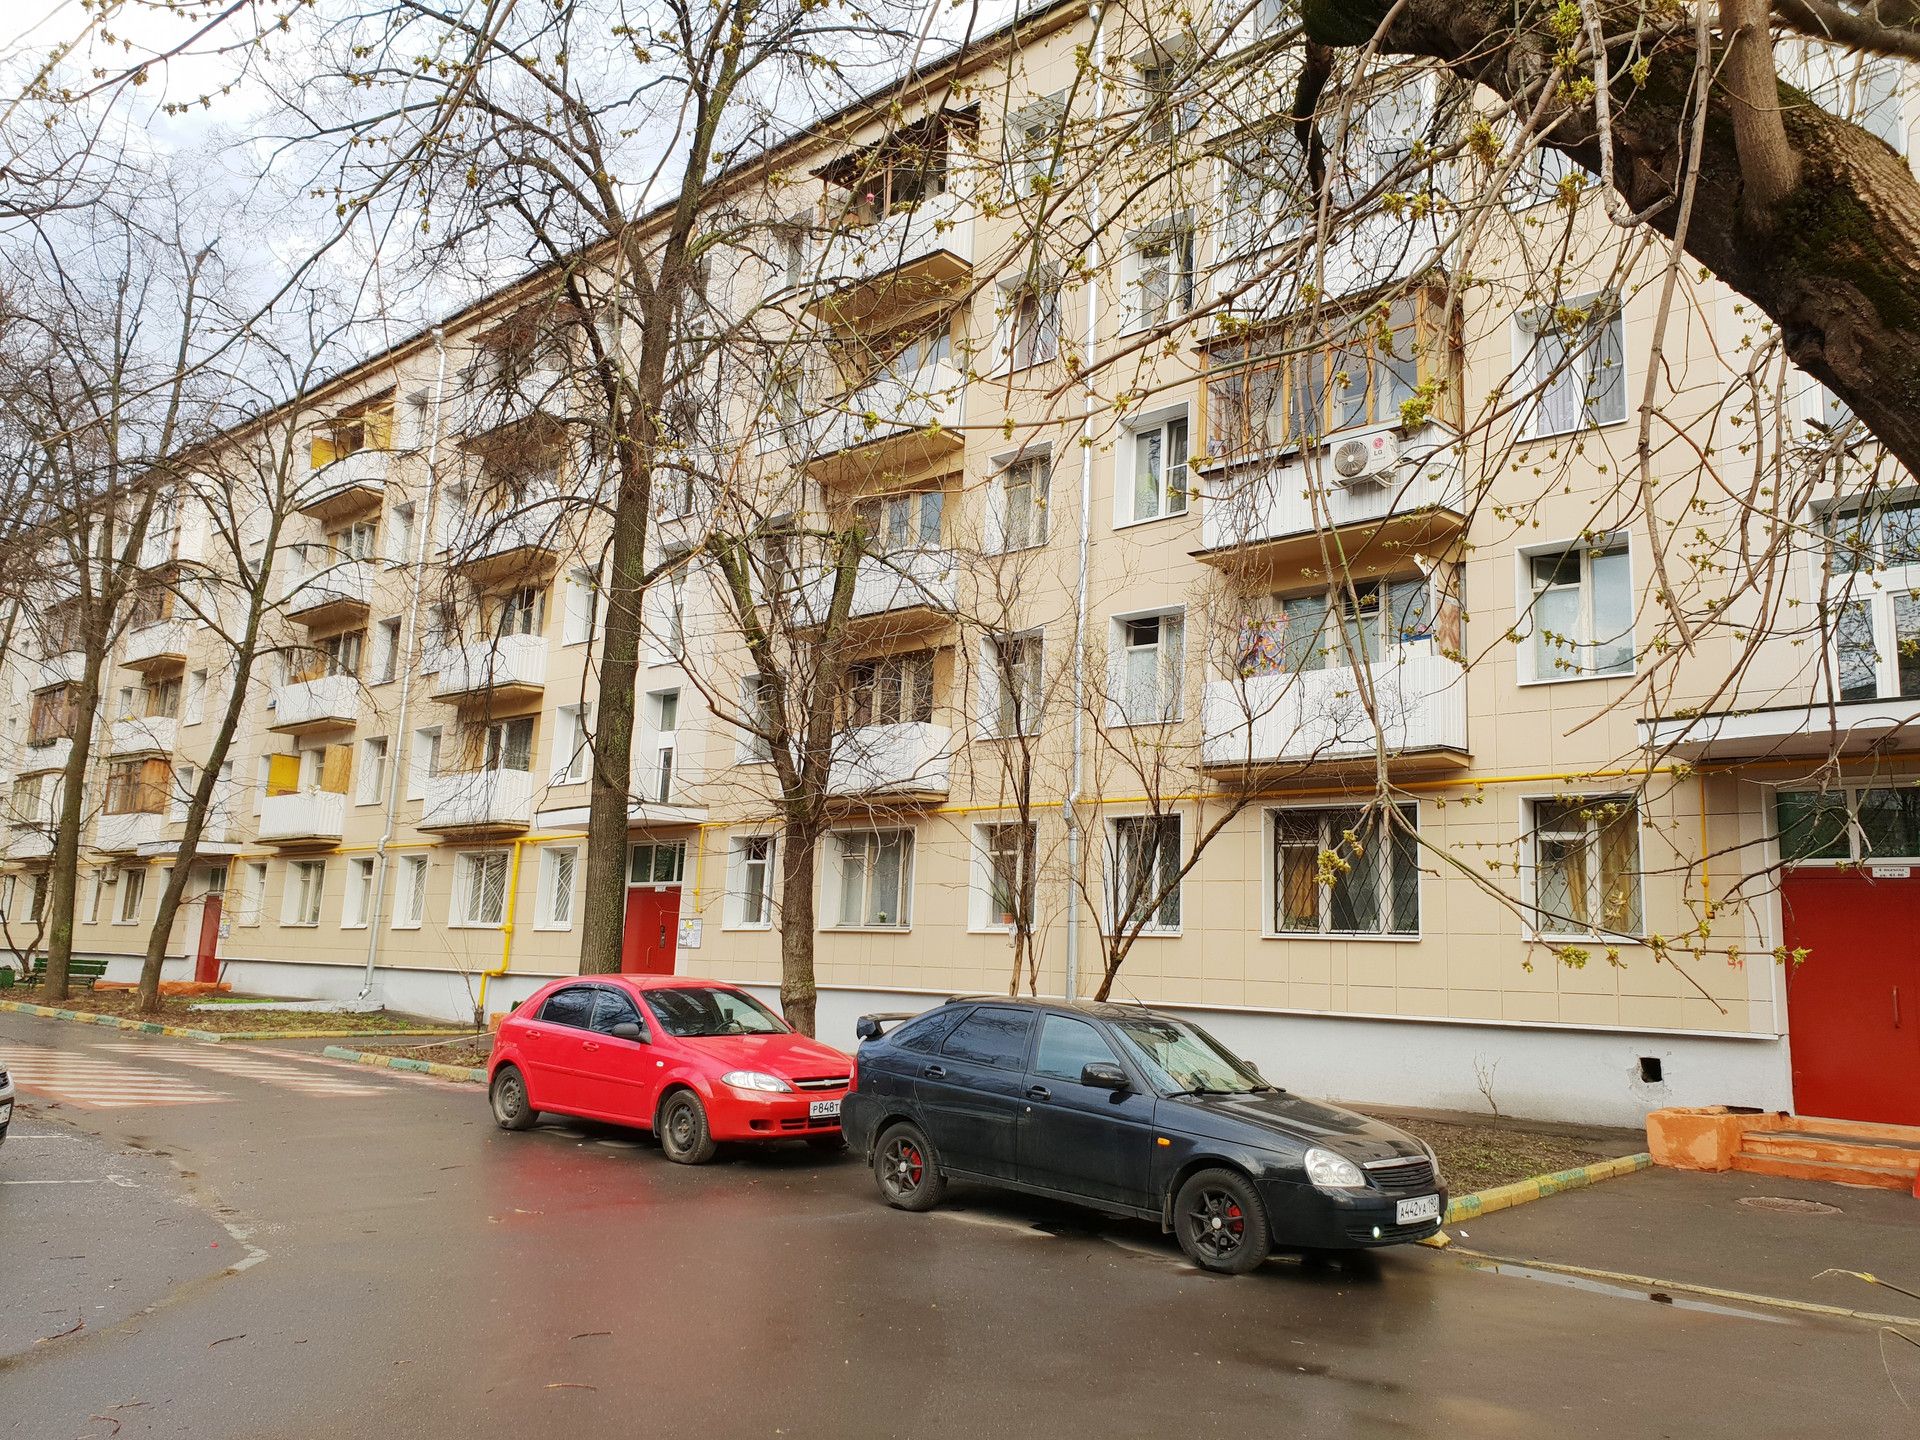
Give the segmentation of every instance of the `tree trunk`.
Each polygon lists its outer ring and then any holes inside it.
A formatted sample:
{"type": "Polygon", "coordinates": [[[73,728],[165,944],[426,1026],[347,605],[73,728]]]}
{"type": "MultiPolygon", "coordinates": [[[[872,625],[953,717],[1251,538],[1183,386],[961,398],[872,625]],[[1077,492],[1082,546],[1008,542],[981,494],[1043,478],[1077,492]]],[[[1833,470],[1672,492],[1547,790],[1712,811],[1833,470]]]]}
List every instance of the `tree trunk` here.
{"type": "Polygon", "coordinates": [[[795,1029],[811,1037],[817,1031],[817,988],[814,970],[815,890],[816,857],[820,832],[816,827],[788,825],[781,838],[782,853],[780,926],[781,1000],[784,1016],[795,1029]]]}
{"type": "Polygon", "coordinates": [[[580,971],[584,974],[611,974],[619,971],[624,936],[631,764],[644,592],[645,532],[644,506],[636,520],[623,502],[615,518],[606,626],[603,637],[591,747],[592,771],[580,971]]]}
{"type": "Polygon", "coordinates": [[[99,636],[88,638],[85,665],[75,709],[75,732],[62,778],[62,805],[51,856],[46,919],[46,969],[41,994],[49,1002],[65,1001],[69,994],[80,835],[85,813],[85,783],[99,701],[105,644],[99,636]]]}

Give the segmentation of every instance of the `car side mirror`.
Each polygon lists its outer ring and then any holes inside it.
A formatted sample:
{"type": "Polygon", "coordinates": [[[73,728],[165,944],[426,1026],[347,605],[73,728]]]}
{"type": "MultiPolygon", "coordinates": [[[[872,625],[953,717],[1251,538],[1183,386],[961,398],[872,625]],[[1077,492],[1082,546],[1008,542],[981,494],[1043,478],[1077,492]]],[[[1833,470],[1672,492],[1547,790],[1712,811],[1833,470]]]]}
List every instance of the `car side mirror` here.
{"type": "Polygon", "coordinates": [[[1091,1062],[1084,1065],[1079,1082],[1086,1086],[1117,1091],[1128,1089],[1129,1084],[1127,1075],[1118,1065],[1107,1062],[1091,1062]]]}
{"type": "Polygon", "coordinates": [[[640,1043],[648,1043],[647,1037],[640,1025],[634,1022],[620,1022],[612,1027],[608,1033],[612,1037],[640,1043]]]}

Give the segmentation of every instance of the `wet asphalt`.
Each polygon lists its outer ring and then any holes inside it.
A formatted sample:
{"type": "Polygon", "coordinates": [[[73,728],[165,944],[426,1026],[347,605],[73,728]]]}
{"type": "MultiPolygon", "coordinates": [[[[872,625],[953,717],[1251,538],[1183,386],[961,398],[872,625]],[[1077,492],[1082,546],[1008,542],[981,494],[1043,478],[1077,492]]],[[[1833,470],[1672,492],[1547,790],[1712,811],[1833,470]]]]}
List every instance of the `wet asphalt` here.
{"type": "MultiPolygon", "coordinates": [[[[0,1153],[0,1435],[35,1440],[152,1436],[253,1440],[407,1437],[1472,1436],[1920,1436],[1920,1353],[1873,1326],[1762,1308],[1655,1303],[1633,1286],[1571,1286],[1537,1273],[1406,1246],[1338,1266],[1283,1258],[1240,1280],[1199,1274],[1155,1228],[957,1186],[942,1211],[915,1217],[885,1209],[860,1165],[798,1148],[732,1151],[700,1170],[669,1165],[648,1140],[609,1128],[549,1124],[523,1135],[496,1131],[478,1088],[279,1055],[258,1079],[223,1046],[218,1073],[179,1059],[207,1048],[0,1014],[0,1059],[26,1045],[100,1053],[138,1071],[187,1076],[219,1102],[100,1108],[23,1089],[14,1137],[0,1153]],[[345,1096],[289,1087],[288,1066],[358,1082],[345,1096]]],[[[1657,1210],[1632,1205],[1633,1177],[1586,1223],[1568,1195],[1531,1208],[1605,1260],[1607,1224],[1658,1231],[1657,1210]]],[[[1469,1227],[1473,1247],[1501,1253],[1502,1216],[1469,1227]]],[[[1908,1229],[1888,1210],[1887,1243],[1920,1245],[1920,1204],[1908,1229]]],[[[1784,1228],[1770,1263],[1793,1270],[1794,1230],[1784,1228]]]]}

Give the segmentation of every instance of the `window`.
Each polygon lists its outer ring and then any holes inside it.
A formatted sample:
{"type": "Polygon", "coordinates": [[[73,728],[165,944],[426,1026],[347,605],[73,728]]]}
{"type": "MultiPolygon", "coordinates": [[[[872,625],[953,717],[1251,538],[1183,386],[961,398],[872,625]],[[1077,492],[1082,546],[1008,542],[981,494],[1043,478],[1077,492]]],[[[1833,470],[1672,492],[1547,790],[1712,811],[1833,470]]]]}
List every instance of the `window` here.
{"type": "MultiPolygon", "coordinates": [[[[906,126],[875,143],[838,159],[820,172],[830,187],[828,205],[844,205],[844,224],[854,228],[868,226],[892,214],[906,212],[946,192],[949,131],[962,121],[953,114],[936,114],[906,126]]],[[[794,236],[790,225],[782,230],[783,238],[794,236]]]]}
{"type": "Polygon", "coordinates": [[[536,929],[568,930],[572,928],[574,882],[577,868],[578,847],[547,846],[540,850],[539,913],[536,929]]]}
{"type": "Polygon", "coordinates": [[[643,1036],[647,1033],[647,1028],[634,1002],[625,994],[609,987],[596,987],[590,1026],[596,1033],[611,1035],[616,1027],[629,1024],[638,1026],[643,1036]]]}
{"type": "Polygon", "coordinates": [[[1005,142],[1010,188],[1017,197],[1047,189],[1055,163],[1055,152],[1065,126],[1065,92],[1061,90],[1006,118],[1005,142]]]}
{"type": "Polygon", "coordinates": [[[372,521],[360,521],[328,534],[326,538],[327,553],[324,560],[330,565],[346,560],[363,560],[371,558],[376,549],[377,525],[372,521]]]}
{"type": "Polygon", "coordinates": [[[525,716],[488,723],[484,728],[482,768],[489,771],[506,770],[524,772],[531,770],[534,735],[534,716],[525,716]]]}
{"type": "Polygon", "coordinates": [[[1122,514],[1124,522],[1137,522],[1184,514],[1188,510],[1189,476],[1188,423],[1184,415],[1131,433],[1132,480],[1129,496],[1122,514]]]}
{"type": "Polygon", "coordinates": [[[1043,705],[1043,638],[1037,631],[1017,635],[985,637],[982,642],[983,659],[981,696],[982,704],[981,721],[983,734],[992,737],[1008,737],[1037,733],[1043,705]]]}
{"type": "Polygon", "coordinates": [[[183,686],[180,678],[176,677],[154,682],[150,682],[142,687],[142,713],[149,718],[164,718],[177,719],[180,713],[183,686]]]}
{"type": "Polygon", "coordinates": [[[685,857],[685,842],[643,842],[632,845],[629,855],[629,885],[667,885],[680,883],[684,877],[685,857]]]}
{"type": "Polygon", "coordinates": [[[508,852],[501,850],[463,852],[457,857],[453,925],[467,927],[498,927],[504,923],[509,862],[508,852]]]}
{"type": "Polygon", "coordinates": [[[311,927],[319,924],[326,866],[324,860],[292,861],[288,866],[281,921],[284,927],[311,927]]]}
{"type": "Polygon", "coordinates": [[[1350,429],[1405,424],[1405,406],[1430,386],[1432,397],[1432,418],[1452,423],[1457,409],[1456,345],[1440,328],[1446,321],[1443,298],[1423,289],[1355,312],[1323,314],[1310,330],[1284,322],[1258,334],[1213,346],[1205,355],[1207,454],[1230,458],[1309,448],[1350,429]]]}
{"type": "Polygon", "coordinates": [[[89,873],[87,897],[84,912],[84,924],[96,925],[100,922],[107,872],[102,869],[95,869],[89,873]]]}
{"type": "Polygon", "coordinates": [[[1195,298],[1194,235],[1189,217],[1182,215],[1133,236],[1129,244],[1128,267],[1130,278],[1126,328],[1131,331],[1168,323],[1192,311],[1195,298]]]}
{"type": "Polygon", "coordinates": [[[1163,143],[1196,127],[1199,117],[1198,105],[1191,100],[1178,100],[1183,77],[1183,67],[1178,56],[1156,55],[1137,64],[1143,137],[1150,143],[1163,143]]]}
{"type": "Polygon", "coordinates": [[[197,773],[196,767],[182,762],[174,771],[171,780],[166,816],[169,823],[184,823],[196,785],[197,773]]]}
{"type": "Polygon", "coordinates": [[[669,803],[673,794],[677,740],[677,718],[680,696],[679,689],[651,693],[647,697],[646,716],[652,736],[652,753],[645,788],[645,798],[659,804],[669,803]]]}
{"type": "Polygon", "coordinates": [[[459,645],[459,626],[453,607],[445,601],[436,601],[429,604],[421,644],[420,666],[422,674],[434,674],[445,664],[448,653],[459,645]]]}
{"type": "Polygon", "coordinates": [[[770,928],[772,916],[772,897],[775,881],[774,869],[775,837],[766,835],[735,837],[731,842],[729,858],[729,926],[743,928],[770,928]]]}
{"type": "Polygon", "coordinates": [[[937,548],[941,542],[944,492],[934,490],[898,494],[864,500],[855,505],[855,519],[866,533],[868,554],[889,554],[921,547],[937,548]]]}
{"type": "Polygon", "coordinates": [[[123,868],[120,872],[120,887],[114,922],[121,925],[134,925],[140,922],[147,876],[146,867],[134,868],[123,868]]]}
{"type": "Polygon", "coordinates": [[[1215,234],[1222,258],[1245,258],[1294,238],[1314,219],[1315,204],[1299,145],[1290,126],[1272,126],[1227,145],[1217,158],[1217,223],[1215,234]]]}
{"type": "Polygon", "coordinates": [[[1115,621],[1116,659],[1113,681],[1113,723],[1127,725],[1155,724],[1178,719],[1181,713],[1184,621],[1180,613],[1123,618],[1115,621]]]}
{"type": "Polygon", "coordinates": [[[1034,899],[1036,828],[1032,822],[978,825],[975,829],[977,861],[973,924],[975,929],[1020,928],[1031,931],[1034,925],[1034,899]]]}
{"type": "Polygon", "coordinates": [[[597,578],[592,570],[576,567],[568,572],[565,582],[562,644],[582,644],[591,640],[597,616],[598,592],[597,578]]]}
{"type": "Polygon", "coordinates": [[[847,669],[847,688],[843,708],[847,728],[915,722],[924,724],[932,721],[933,699],[934,651],[923,650],[852,662],[847,669]]]}
{"type": "Polygon", "coordinates": [[[190,672],[187,677],[183,701],[183,712],[182,723],[186,725],[203,723],[209,676],[208,670],[201,669],[190,672]]]}
{"type": "Polygon", "coordinates": [[[114,762],[109,765],[104,800],[104,809],[106,814],[159,814],[164,811],[171,788],[171,771],[166,759],[154,758],[114,762]]]}
{"type": "Polygon", "coordinates": [[[1112,1048],[1094,1025],[1085,1020],[1049,1013],[1042,1018],[1040,1038],[1031,1070],[1034,1075],[1071,1083],[1080,1083],[1084,1067],[1089,1064],[1120,1064],[1112,1048]]]}
{"type": "MultiPolygon", "coordinates": [[[[659,578],[648,592],[647,606],[653,617],[646,630],[655,647],[649,664],[670,664],[684,657],[685,638],[687,570],[683,564],[659,578]]],[[[670,555],[665,558],[670,562],[675,558],[670,555]]]]}
{"type": "Polygon", "coordinates": [[[394,416],[394,394],[389,391],[369,399],[356,402],[341,411],[339,415],[317,428],[311,439],[309,457],[311,468],[317,470],[334,460],[364,450],[386,450],[391,448],[394,416]]]}
{"type": "Polygon", "coordinates": [[[540,634],[544,623],[544,591],[533,587],[522,587],[491,598],[489,602],[493,617],[492,631],[498,637],[540,634]]]}
{"type": "Polygon", "coordinates": [[[839,900],[834,925],[841,928],[907,928],[910,923],[913,847],[913,833],[906,830],[844,832],[836,835],[839,900]]]}
{"type": "Polygon", "coordinates": [[[743,677],[740,683],[740,712],[742,724],[736,746],[736,760],[740,763],[763,763],[771,760],[771,741],[768,734],[778,718],[774,712],[774,694],[771,680],[765,676],[754,674],[743,677]]]}
{"type": "Polygon", "coordinates": [[[1616,298],[1597,294],[1533,312],[1518,321],[1525,350],[1519,366],[1521,384],[1530,398],[1522,411],[1521,438],[1538,439],[1626,420],[1627,410],[1623,318],[1616,298]]]}
{"type": "Polygon", "coordinates": [[[1911,785],[1863,787],[1814,792],[1781,791],[1775,798],[1781,860],[1788,864],[1823,861],[1862,864],[1875,860],[1920,860],[1920,787],[1911,785]]]}
{"type": "Polygon", "coordinates": [[[398,616],[379,621],[374,630],[371,684],[389,684],[397,678],[400,657],[402,622],[398,616]]]}
{"type": "Polygon", "coordinates": [[[249,862],[241,868],[238,913],[235,918],[237,924],[245,926],[257,926],[262,923],[266,890],[268,866],[266,862],[249,862]]]}
{"type": "Polygon", "coordinates": [[[1061,289],[1057,281],[1026,279],[1000,287],[1001,330],[1003,338],[999,349],[1010,369],[1021,370],[1053,360],[1059,356],[1063,322],[1061,289]]]}
{"type": "Polygon", "coordinates": [[[1920,697],[1920,499],[1904,498],[1826,512],[1820,519],[1837,593],[1850,598],[1828,602],[1825,613],[1833,635],[1835,667],[1841,701],[1920,697]]]}
{"type": "Polygon", "coordinates": [[[588,729],[591,706],[588,701],[577,704],[561,706],[557,708],[553,754],[553,785],[580,783],[588,778],[591,762],[591,750],[588,729]]]}
{"type": "Polygon", "coordinates": [[[1290,674],[1359,662],[1375,663],[1398,647],[1439,638],[1451,648],[1458,649],[1459,608],[1449,600],[1442,601],[1440,621],[1435,620],[1431,584],[1426,578],[1405,578],[1353,582],[1351,592],[1345,585],[1304,594],[1273,597],[1265,613],[1245,619],[1238,640],[1238,671],[1243,676],[1290,674]]]}
{"type": "Polygon", "coordinates": [[[414,730],[407,795],[410,800],[424,797],[427,780],[440,773],[441,763],[442,731],[439,726],[421,728],[414,730]]]}
{"type": "Polygon", "coordinates": [[[1534,681],[1631,674],[1635,663],[1633,632],[1634,611],[1628,548],[1624,540],[1524,555],[1532,595],[1527,606],[1531,632],[1529,650],[1534,681]]]}
{"type": "Polygon", "coordinates": [[[1417,935],[1419,928],[1419,881],[1413,805],[1402,805],[1393,819],[1361,807],[1291,809],[1270,811],[1272,854],[1272,934],[1417,935]]]}
{"type": "Polygon", "coordinates": [[[388,741],[386,737],[373,737],[361,741],[356,800],[357,805],[375,805],[384,801],[388,758],[388,741]]]}
{"type": "Polygon", "coordinates": [[[406,855],[399,858],[394,906],[391,924],[394,929],[416,929],[422,926],[428,859],[421,855],[406,855]]]}
{"type": "Polygon", "coordinates": [[[995,479],[992,514],[993,525],[992,550],[1004,553],[1042,545],[1047,542],[1051,470],[1050,456],[1018,460],[1002,468],[995,479]]]}
{"type": "Polygon", "coordinates": [[[1178,932],[1181,924],[1181,819],[1178,815],[1123,817],[1112,822],[1111,889],[1109,911],[1116,932],[1137,929],[1143,934],[1178,932]]]}
{"type": "Polygon", "coordinates": [[[354,857],[348,861],[346,886],[341,917],[341,929],[364,928],[369,926],[374,873],[374,860],[370,857],[354,857]]]}
{"type": "Polygon", "coordinates": [[[947,1038],[940,1053],[946,1057],[1000,1069],[1020,1070],[1023,1066],[1034,1017],[1032,1010],[984,1006],[974,1010],[947,1038]]]}
{"type": "Polygon", "coordinates": [[[316,678],[320,675],[357,677],[360,672],[365,633],[362,629],[326,637],[318,642],[319,659],[315,668],[317,672],[305,678],[316,678]]]}
{"type": "Polygon", "coordinates": [[[385,556],[390,564],[403,565],[412,561],[416,537],[416,510],[412,503],[394,505],[389,512],[385,556]]]}
{"type": "Polygon", "coordinates": [[[543,1004],[539,1017],[542,1022],[587,1030],[590,1026],[596,990],[600,987],[577,985],[563,988],[552,993],[543,1004]]]}
{"type": "Polygon", "coordinates": [[[64,685],[33,694],[29,706],[27,745],[44,746],[74,735],[78,722],[78,687],[70,685],[64,685]]]}
{"type": "Polygon", "coordinates": [[[1642,924],[1637,804],[1631,796],[1529,801],[1534,902],[1538,931],[1549,935],[1639,934],[1642,924]]]}

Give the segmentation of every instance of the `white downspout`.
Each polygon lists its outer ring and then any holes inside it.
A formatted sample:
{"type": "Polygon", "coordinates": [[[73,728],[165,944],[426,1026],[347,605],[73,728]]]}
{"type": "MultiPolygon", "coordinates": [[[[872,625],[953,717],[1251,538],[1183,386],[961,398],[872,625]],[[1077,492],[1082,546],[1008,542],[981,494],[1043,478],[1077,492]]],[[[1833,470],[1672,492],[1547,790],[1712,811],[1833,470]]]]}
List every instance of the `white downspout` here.
{"type": "Polygon", "coordinates": [[[406,621],[397,659],[401,673],[399,698],[388,765],[388,785],[383,832],[375,846],[375,869],[368,915],[369,935],[364,982],[357,998],[365,1001],[372,995],[383,929],[380,918],[389,863],[388,848],[393,838],[403,777],[411,771],[411,750],[407,726],[415,666],[411,663],[418,633],[419,614],[425,582],[425,558],[434,528],[434,511],[438,488],[437,458],[440,441],[447,359],[443,327],[435,326],[432,331],[437,360],[437,371],[429,421],[430,429],[427,453],[427,487],[421,514],[416,517],[412,583],[406,621]]]}
{"type": "MultiPolygon", "coordinates": [[[[1083,842],[1079,810],[1083,782],[1087,686],[1085,645],[1087,625],[1093,452],[1091,434],[1097,402],[1093,371],[1097,342],[1099,281],[1103,274],[1098,168],[1089,178],[1090,259],[1084,348],[1083,423],[1080,435],[1081,461],[1078,550],[1073,659],[1073,708],[1071,779],[1065,809],[1069,879],[1064,993],[1067,999],[1077,998],[1079,981],[1079,947],[1082,898],[1077,892],[1083,842]]],[[[1094,27],[1090,58],[1095,78],[1093,116],[1097,132],[1104,113],[1105,0],[1090,9],[1094,27]]]]}

